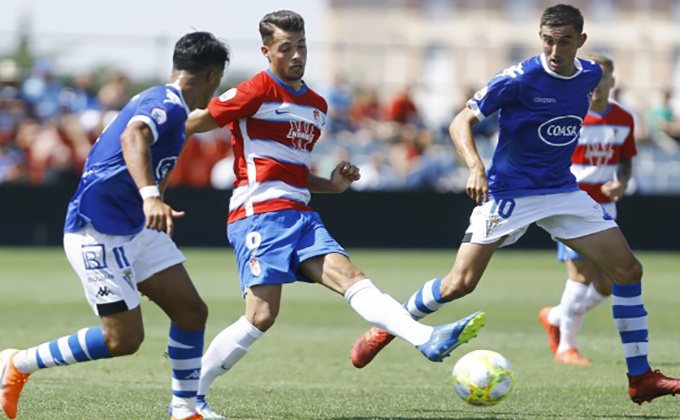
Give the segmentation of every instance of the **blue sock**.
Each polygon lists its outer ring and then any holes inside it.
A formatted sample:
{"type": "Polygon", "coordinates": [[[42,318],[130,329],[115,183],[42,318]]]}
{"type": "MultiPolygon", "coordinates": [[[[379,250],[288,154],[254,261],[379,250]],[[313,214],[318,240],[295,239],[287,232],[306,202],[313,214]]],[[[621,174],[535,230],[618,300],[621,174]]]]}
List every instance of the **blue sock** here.
{"type": "Polygon", "coordinates": [[[112,358],[105,342],[102,327],[82,329],[78,332],[38,346],[21,351],[14,357],[14,364],[22,373],[32,373],[39,370],[56,366],[62,366],[99,359],[112,358]]]}
{"type": "Polygon", "coordinates": [[[648,317],[643,302],[641,292],[641,283],[624,285],[612,284],[612,300],[614,321],[622,340],[629,376],[640,376],[651,369],[647,359],[648,351],[648,317]]]}
{"type": "Polygon", "coordinates": [[[201,360],[203,353],[205,330],[195,331],[185,330],[172,325],[170,331],[168,345],[168,354],[173,371],[172,388],[173,395],[172,402],[173,414],[179,417],[188,417],[195,414],[196,399],[201,373],[201,360]]]}
{"type": "Polygon", "coordinates": [[[441,297],[440,288],[442,277],[427,282],[413,295],[408,299],[404,306],[414,319],[419,320],[430,314],[435,312],[448,302],[441,297]]]}

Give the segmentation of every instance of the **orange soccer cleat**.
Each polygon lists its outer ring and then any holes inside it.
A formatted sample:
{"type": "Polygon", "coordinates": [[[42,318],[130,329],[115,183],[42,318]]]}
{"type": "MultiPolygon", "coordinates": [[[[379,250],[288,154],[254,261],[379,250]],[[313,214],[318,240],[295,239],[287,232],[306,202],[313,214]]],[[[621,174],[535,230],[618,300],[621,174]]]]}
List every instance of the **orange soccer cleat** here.
{"type": "Polygon", "coordinates": [[[13,362],[14,356],[20,351],[15,349],[9,349],[0,352],[0,403],[5,413],[10,419],[14,419],[17,414],[18,401],[23,388],[30,375],[22,373],[16,368],[13,362]]]}
{"type": "Polygon", "coordinates": [[[202,415],[198,414],[195,414],[189,417],[180,419],[176,417],[171,417],[171,420],[204,420],[204,418],[202,415]]]}
{"type": "Polygon", "coordinates": [[[680,394],[680,379],[676,379],[664,376],[659,370],[648,370],[645,374],[637,376],[632,376],[628,375],[629,381],[629,396],[634,402],[640,405],[644,402],[650,402],[654,399],[661,396],[680,394]]]}
{"type": "Polygon", "coordinates": [[[377,354],[395,338],[395,336],[384,330],[372,326],[368,331],[356,340],[352,347],[351,354],[351,360],[353,365],[357,368],[363,368],[373,360],[377,354]]]}
{"type": "Polygon", "coordinates": [[[548,334],[548,345],[555,356],[560,340],[560,330],[559,326],[555,326],[549,323],[548,318],[548,314],[552,308],[551,307],[547,307],[540,310],[538,316],[539,320],[548,334]]]}
{"type": "Polygon", "coordinates": [[[591,364],[588,359],[582,356],[576,348],[569,348],[569,349],[559,352],[555,354],[555,362],[571,365],[582,366],[587,366],[591,364]]]}

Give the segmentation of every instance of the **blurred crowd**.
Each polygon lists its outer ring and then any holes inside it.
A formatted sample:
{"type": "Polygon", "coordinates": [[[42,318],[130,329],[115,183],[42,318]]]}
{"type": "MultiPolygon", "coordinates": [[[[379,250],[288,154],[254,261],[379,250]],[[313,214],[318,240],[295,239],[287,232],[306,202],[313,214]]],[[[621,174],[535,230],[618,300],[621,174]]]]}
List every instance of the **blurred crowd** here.
{"type": "MultiPolygon", "coordinates": [[[[84,72],[69,80],[55,77],[50,61],[37,59],[29,75],[24,75],[13,59],[0,60],[0,183],[47,185],[77,183],[89,150],[105,127],[135,93],[127,76],[118,70],[98,75],[84,72]]],[[[410,190],[463,191],[467,179],[467,170],[457,162],[448,133],[448,123],[438,127],[426,126],[412,86],[388,97],[376,89],[351,87],[342,77],[337,77],[331,85],[319,90],[329,103],[327,126],[315,148],[313,163],[315,173],[327,176],[339,161],[348,160],[360,166],[362,177],[353,187],[358,190],[410,190]]],[[[644,115],[637,114],[637,139],[642,158],[636,159],[637,185],[644,192],[680,192],[680,155],[678,144],[680,137],[680,115],[674,109],[673,94],[665,91],[660,105],[644,115]]],[[[222,129],[194,137],[188,144],[171,179],[170,185],[230,189],[233,183],[233,159],[228,129],[222,129]]],[[[488,165],[493,154],[498,134],[497,119],[490,117],[474,127],[479,152],[488,165]]],[[[463,107],[464,98],[471,97],[475,90],[470,88],[461,97],[460,108],[451,110],[451,118],[463,107]]]]}

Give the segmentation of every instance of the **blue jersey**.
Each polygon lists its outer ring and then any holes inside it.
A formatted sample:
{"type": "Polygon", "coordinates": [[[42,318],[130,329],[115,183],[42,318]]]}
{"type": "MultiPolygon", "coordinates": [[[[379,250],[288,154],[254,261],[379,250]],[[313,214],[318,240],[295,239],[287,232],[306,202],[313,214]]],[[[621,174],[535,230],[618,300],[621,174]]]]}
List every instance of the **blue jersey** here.
{"type": "Polygon", "coordinates": [[[572,155],[576,146],[583,120],[587,113],[592,92],[599,82],[603,72],[596,62],[575,59],[576,72],[567,78],[549,70],[544,55],[539,55],[509,68],[495,76],[486,87],[476,93],[466,104],[480,121],[498,111],[500,128],[498,145],[494,154],[491,166],[487,172],[490,195],[496,198],[514,198],[532,195],[577,191],[579,186],[570,170],[572,155]]]}
{"type": "Polygon", "coordinates": [[[139,120],[149,126],[154,136],[154,143],[150,146],[153,174],[157,185],[175,165],[184,145],[185,137],[185,124],[189,111],[178,85],[170,85],[153,87],[135,96],[130,101],[111,124],[105,129],[93,147],[87,159],[77,191],[69,204],[64,231],[74,232],[91,223],[98,232],[113,235],[131,235],[137,233],[143,229],[145,222],[142,199],[124,161],[121,144],[121,136],[128,125],[139,120]]]}

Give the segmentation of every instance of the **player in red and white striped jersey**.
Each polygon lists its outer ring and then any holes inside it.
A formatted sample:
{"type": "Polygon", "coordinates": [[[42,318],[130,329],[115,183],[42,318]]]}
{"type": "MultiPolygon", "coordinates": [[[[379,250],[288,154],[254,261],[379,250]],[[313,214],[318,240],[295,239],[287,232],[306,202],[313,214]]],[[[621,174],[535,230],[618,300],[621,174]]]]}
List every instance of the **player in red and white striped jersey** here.
{"type": "MultiPolygon", "coordinates": [[[[584,120],[580,137],[572,159],[572,170],[580,186],[614,218],[616,218],[616,202],[622,198],[632,174],[632,158],[637,154],[634,136],[634,117],[616,103],[609,100],[609,94],[615,83],[613,75],[614,65],[609,58],[599,55],[594,55],[590,58],[599,63],[603,71],[602,79],[593,94],[588,114],[584,120]]],[[[585,312],[600,303],[611,294],[611,282],[607,276],[593,264],[574,251],[558,242],[558,261],[565,262],[569,276],[562,297],[560,305],[550,308],[545,308],[538,314],[549,335],[549,343],[557,362],[568,364],[583,365],[589,364],[588,360],[579,353],[576,347],[576,336],[582,324],[585,312]]]]}
{"type": "Polygon", "coordinates": [[[235,156],[235,188],[230,204],[228,235],[236,254],[242,291],[246,302],[245,316],[221,332],[210,345],[202,360],[203,372],[199,386],[198,407],[205,418],[221,418],[205,402],[205,395],[213,381],[236,364],[259,337],[272,326],[278,314],[283,284],[300,280],[319,283],[344,296],[353,309],[371,324],[390,331],[415,346],[431,361],[441,361],[456,347],[474,337],[484,322],[484,313],[478,313],[455,323],[433,328],[417,322],[402,305],[378,290],[362,271],[351,263],[344,249],[331,237],[317,214],[308,206],[310,192],[343,193],[359,176],[358,167],[342,161],[327,179],[310,173],[310,155],[325,123],[328,103],[302,81],[306,62],[306,43],[303,19],[294,12],[280,11],[266,15],[260,23],[263,45],[260,50],[270,63],[268,69],[211,101],[207,109],[192,113],[187,122],[187,133],[202,132],[229,124],[235,156]]]}

